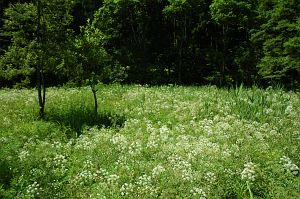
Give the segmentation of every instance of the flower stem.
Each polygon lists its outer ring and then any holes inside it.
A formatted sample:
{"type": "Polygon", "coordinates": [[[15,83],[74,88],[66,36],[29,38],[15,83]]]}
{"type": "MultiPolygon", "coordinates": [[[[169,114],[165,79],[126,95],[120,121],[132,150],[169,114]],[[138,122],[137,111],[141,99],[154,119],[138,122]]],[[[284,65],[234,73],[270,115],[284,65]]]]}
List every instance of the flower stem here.
{"type": "Polygon", "coordinates": [[[253,193],[252,193],[250,185],[248,181],[246,182],[248,190],[250,195],[250,199],[253,199],[253,193]]]}

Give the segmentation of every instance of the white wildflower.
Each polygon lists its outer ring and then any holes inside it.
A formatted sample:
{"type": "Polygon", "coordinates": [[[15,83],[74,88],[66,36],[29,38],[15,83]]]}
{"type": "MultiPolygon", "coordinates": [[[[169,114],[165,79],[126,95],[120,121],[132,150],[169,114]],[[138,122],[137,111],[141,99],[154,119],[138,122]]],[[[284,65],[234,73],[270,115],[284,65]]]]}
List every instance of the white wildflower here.
{"type": "Polygon", "coordinates": [[[285,110],[285,114],[291,114],[293,110],[294,109],[292,105],[288,105],[285,110]]]}
{"type": "Polygon", "coordinates": [[[244,169],[241,174],[241,176],[242,180],[253,182],[255,180],[256,174],[255,176],[256,172],[256,165],[254,163],[250,162],[249,162],[245,164],[244,165],[244,169]]]}
{"type": "Polygon", "coordinates": [[[211,172],[207,172],[205,175],[205,177],[204,177],[208,183],[212,184],[217,181],[215,180],[217,179],[215,173],[211,172]]]}
{"type": "Polygon", "coordinates": [[[26,195],[30,197],[30,198],[34,198],[36,196],[40,195],[40,192],[43,190],[39,187],[41,186],[36,182],[34,182],[34,183],[28,186],[26,191],[26,195]]]}
{"type": "Polygon", "coordinates": [[[140,141],[138,140],[134,142],[129,146],[128,151],[128,153],[133,156],[138,155],[140,154],[142,150],[142,146],[140,141]]]}
{"type": "Polygon", "coordinates": [[[298,175],[299,173],[299,168],[296,164],[295,165],[289,157],[285,156],[284,155],[281,159],[280,157],[280,160],[286,170],[291,172],[294,175],[298,175]]]}
{"type": "Polygon", "coordinates": [[[148,176],[147,174],[143,174],[145,175],[140,176],[137,181],[136,184],[138,193],[142,196],[142,195],[146,194],[150,194],[151,196],[155,196],[157,194],[157,190],[152,184],[152,180],[151,176],[148,176]]]}
{"type": "Polygon", "coordinates": [[[158,176],[165,171],[165,168],[163,166],[159,165],[157,165],[157,166],[153,168],[152,172],[152,176],[154,177],[158,176]]]}
{"type": "Polygon", "coordinates": [[[120,191],[121,195],[124,196],[130,195],[134,192],[135,186],[131,183],[125,183],[121,186],[120,191]]]}
{"type": "Polygon", "coordinates": [[[119,176],[115,174],[112,174],[107,176],[107,180],[108,184],[112,185],[117,184],[118,184],[118,181],[120,177],[119,176]]]}
{"type": "Polygon", "coordinates": [[[124,135],[117,133],[116,135],[112,136],[111,141],[113,144],[117,146],[118,150],[123,151],[127,148],[128,143],[127,139],[124,135]]]}
{"type": "Polygon", "coordinates": [[[192,170],[191,165],[188,161],[183,160],[179,155],[176,154],[171,156],[168,159],[170,162],[172,166],[174,171],[176,171],[180,173],[183,180],[186,181],[193,181],[194,178],[192,170]]]}
{"type": "Polygon", "coordinates": [[[190,192],[192,196],[192,197],[196,197],[200,199],[206,199],[207,197],[206,193],[203,191],[203,189],[196,187],[194,187],[194,188],[190,190],[190,192]]]}
{"type": "Polygon", "coordinates": [[[27,159],[28,156],[29,158],[29,152],[27,150],[23,150],[19,153],[19,157],[21,161],[23,161],[27,159]]]}

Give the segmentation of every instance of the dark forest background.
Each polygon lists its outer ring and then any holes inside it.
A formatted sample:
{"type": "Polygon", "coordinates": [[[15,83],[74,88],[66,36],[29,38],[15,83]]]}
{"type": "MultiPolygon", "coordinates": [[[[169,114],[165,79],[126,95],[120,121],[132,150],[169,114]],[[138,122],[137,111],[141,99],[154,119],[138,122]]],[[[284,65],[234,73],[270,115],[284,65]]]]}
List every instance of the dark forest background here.
{"type": "Polygon", "coordinates": [[[70,85],[85,85],[87,78],[90,82],[96,80],[106,83],[115,82],[149,84],[195,84],[199,85],[212,84],[219,86],[252,85],[266,86],[279,84],[289,88],[296,88],[300,81],[300,0],[295,0],[153,0],[0,0],[0,87],[36,87],[37,75],[37,63],[42,66],[45,81],[47,86],[70,85]]]}

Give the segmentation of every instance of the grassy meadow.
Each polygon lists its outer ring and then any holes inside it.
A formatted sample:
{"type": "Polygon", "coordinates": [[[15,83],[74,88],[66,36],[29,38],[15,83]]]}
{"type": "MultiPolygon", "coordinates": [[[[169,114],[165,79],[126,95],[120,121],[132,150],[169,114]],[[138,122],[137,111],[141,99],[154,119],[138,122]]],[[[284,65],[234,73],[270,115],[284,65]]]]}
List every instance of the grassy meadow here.
{"type": "Polygon", "coordinates": [[[99,85],[98,97],[99,103],[99,116],[93,115],[93,96],[89,88],[49,88],[47,92],[46,105],[46,119],[38,120],[38,106],[36,90],[18,90],[4,89],[0,90],[0,198],[39,198],[43,199],[64,198],[101,198],[160,198],[165,199],[182,198],[213,199],[258,198],[299,199],[300,195],[300,93],[270,88],[266,90],[255,88],[220,89],[212,86],[200,87],[189,87],[173,86],[151,87],[135,85],[129,86],[113,85],[109,86],[99,85]]]}

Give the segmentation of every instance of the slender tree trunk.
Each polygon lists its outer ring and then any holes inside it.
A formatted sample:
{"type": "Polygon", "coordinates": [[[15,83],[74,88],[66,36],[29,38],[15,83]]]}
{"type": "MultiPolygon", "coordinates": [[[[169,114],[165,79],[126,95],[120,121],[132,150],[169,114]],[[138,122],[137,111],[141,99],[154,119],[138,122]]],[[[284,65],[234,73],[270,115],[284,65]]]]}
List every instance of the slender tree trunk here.
{"type": "Polygon", "coordinates": [[[133,17],[133,13],[131,11],[130,18],[130,24],[132,32],[135,45],[138,45],[138,40],[137,39],[136,32],[133,25],[134,21],[133,17]]]}
{"type": "Polygon", "coordinates": [[[43,96],[42,97],[42,108],[43,106],[42,111],[42,116],[44,116],[45,103],[46,99],[46,91],[45,78],[44,78],[45,76],[43,68],[43,57],[41,57],[42,60],[41,61],[42,65],[41,63],[41,87],[43,96]]]}
{"type": "Polygon", "coordinates": [[[223,24],[222,28],[222,32],[223,36],[222,40],[223,46],[222,64],[221,65],[221,73],[220,86],[223,86],[223,84],[225,77],[225,58],[226,54],[225,56],[226,50],[226,38],[225,27],[223,24]]]}
{"type": "Polygon", "coordinates": [[[179,53],[179,57],[178,72],[178,83],[181,84],[182,82],[182,45],[180,45],[179,53]]]}
{"type": "Polygon", "coordinates": [[[42,53],[43,47],[42,43],[43,41],[41,31],[41,11],[40,0],[37,0],[37,18],[38,22],[37,27],[37,39],[39,47],[39,52],[37,68],[37,82],[38,92],[39,110],[39,117],[42,118],[44,117],[45,101],[46,93],[44,77],[43,70],[43,51],[42,53]]]}
{"type": "Polygon", "coordinates": [[[98,92],[96,90],[92,90],[94,98],[94,110],[95,116],[98,115],[98,105],[96,92],[98,92]]]}
{"type": "Polygon", "coordinates": [[[94,102],[94,113],[96,117],[98,114],[98,102],[96,92],[97,94],[97,89],[96,89],[94,84],[91,82],[90,86],[93,94],[94,102]]]}
{"type": "Polygon", "coordinates": [[[173,23],[173,45],[174,49],[175,49],[177,45],[176,36],[176,20],[174,16],[173,23]]]}
{"type": "Polygon", "coordinates": [[[39,109],[39,117],[42,118],[44,117],[44,108],[43,101],[42,92],[41,77],[40,67],[40,63],[39,62],[37,69],[37,79],[38,93],[39,109]]]}
{"type": "MultiPolygon", "coordinates": [[[[45,103],[46,95],[46,90],[44,78],[42,63],[42,59],[39,64],[38,63],[37,81],[38,87],[38,91],[39,109],[39,114],[40,118],[43,118],[44,116],[45,103]]],[[[41,59],[43,58],[39,58],[41,59]]]]}

